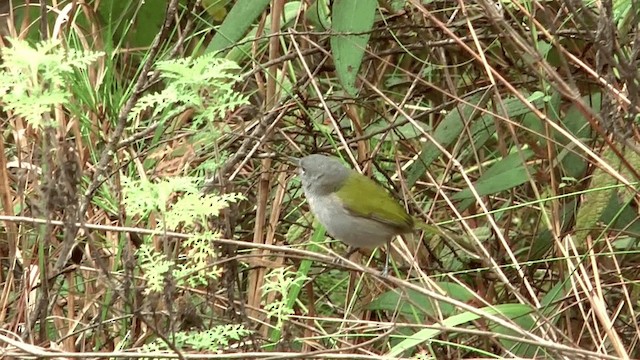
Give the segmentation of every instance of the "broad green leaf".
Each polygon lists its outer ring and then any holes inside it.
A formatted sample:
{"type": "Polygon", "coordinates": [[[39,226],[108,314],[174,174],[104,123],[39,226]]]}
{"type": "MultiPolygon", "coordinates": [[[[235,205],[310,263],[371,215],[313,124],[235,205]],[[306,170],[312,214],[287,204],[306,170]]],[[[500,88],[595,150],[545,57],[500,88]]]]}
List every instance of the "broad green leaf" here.
{"type": "MultiPolygon", "coordinates": [[[[527,160],[535,153],[529,149],[524,149],[524,150],[510,154],[496,163],[483,174],[474,185],[476,192],[481,196],[493,194],[508,190],[527,182],[529,179],[529,172],[532,170],[527,171],[523,162],[527,160]]],[[[473,199],[474,195],[468,188],[452,196],[452,199],[460,200],[467,199],[473,199]]]]}
{"type": "MultiPolygon", "coordinates": [[[[603,221],[607,226],[622,229],[626,232],[633,232],[638,233],[639,222],[637,218],[637,211],[629,207],[635,197],[635,193],[624,188],[618,188],[619,181],[607,172],[598,167],[593,172],[590,185],[593,190],[586,193],[583,197],[582,205],[577,214],[575,228],[580,231],[576,232],[576,238],[579,244],[583,245],[587,235],[591,230],[597,228],[598,221],[603,221]]],[[[633,179],[633,175],[622,162],[619,156],[607,147],[601,157],[614,168],[619,170],[621,175],[629,179],[633,179]]],[[[629,148],[623,148],[622,156],[631,168],[637,169],[640,164],[640,156],[629,148]]]]}
{"type": "MultiPolygon", "coordinates": [[[[584,194],[582,203],[576,216],[575,231],[575,241],[579,249],[583,249],[587,247],[586,241],[587,237],[591,230],[597,228],[597,223],[603,214],[612,196],[617,196],[617,189],[611,187],[616,185],[619,181],[606,171],[598,167],[593,172],[591,183],[592,188],[606,188],[601,190],[595,189],[584,194]]],[[[608,147],[601,156],[607,163],[613,165],[616,169],[620,164],[620,160],[616,154],[608,147]]]]}
{"type": "Polygon", "coordinates": [[[219,28],[213,38],[206,52],[216,51],[220,51],[235,43],[242,38],[252,24],[265,9],[271,0],[237,0],[219,28]]]}
{"type": "MultiPolygon", "coordinates": [[[[509,118],[513,118],[527,114],[531,111],[527,105],[523,103],[520,99],[514,97],[510,97],[504,100],[505,109],[509,118]]],[[[535,92],[527,97],[527,101],[531,103],[535,108],[542,108],[544,104],[543,98],[544,94],[540,92],[535,92]]]]}
{"type": "Polygon", "coordinates": [[[637,34],[634,30],[637,26],[638,18],[640,15],[640,9],[634,1],[624,0],[613,2],[613,18],[617,25],[618,29],[617,37],[619,41],[625,42],[630,40],[629,37],[630,34],[637,34]]]}
{"type": "MultiPolygon", "coordinates": [[[[239,45],[235,46],[225,54],[226,59],[239,63],[243,62],[246,58],[250,56],[252,47],[257,45],[258,48],[267,43],[268,39],[265,35],[268,35],[271,27],[271,18],[267,17],[260,36],[257,36],[257,27],[250,30],[247,35],[243,37],[238,41],[239,45]]],[[[291,20],[295,19],[300,10],[301,6],[300,1],[293,1],[285,4],[283,12],[283,21],[281,21],[279,31],[281,31],[286,28],[291,24],[291,20]]]]}
{"type": "MultiPolygon", "coordinates": [[[[483,114],[478,120],[473,122],[470,126],[470,133],[472,138],[473,146],[465,146],[458,158],[462,162],[475,155],[476,149],[482,148],[489,139],[496,137],[494,116],[488,114],[483,114]]],[[[531,113],[529,107],[519,99],[515,97],[509,97],[502,100],[502,104],[506,113],[506,117],[510,119],[518,119],[527,114],[531,113]]],[[[537,108],[541,108],[544,104],[542,99],[543,94],[537,91],[526,99],[537,108]]]]}
{"type": "Polygon", "coordinates": [[[637,239],[640,235],[640,219],[638,218],[637,211],[633,205],[633,200],[628,202],[621,201],[616,191],[614,191],[610,196],[609,202],[601,214],[600,220],[609,227],[619,230],[624,230],[624,233],[635,234],[637,239]]]}
{"type": "Polygon", "coordinates": [[[546,293],[540,302],[542,313],[548,316],[559,315],[556,311],[560,308],[559,302],[570,292],[571,286],[570,282],[566,280],[562,280],[556,284],[553,288],[546,293]]]}
{"type": "Polygon", "coordinates": [[[490,138],[495,137],[495,122],[492,116],[486,114],[481,116],[475,121],[470,126],[471,141],[473,142],[473,146],[466,146],[460,151],[460,155],[458,157],[459,161],[464,162],[468,159],[473,158],[477,149],[482,147],[490,138]]]}
{"type": "MultiPolygon", "coordinates": [[[[396,127],[391,131],[388,130],[390,124],[386,121],[379,120],[373,123],[368,126],[365,131],[365,135],[371,135],[373,139],[382,140],[389,142],[394,142],[403,139],[414,139],[422,136],[422,131],[418,130],[413,124],[409,123],[396,127]]],[[[430,126],[426,123],[418,122],[424,131],[431,132],[430,126]]],[[[401,117],[395,121],[400,121],[402,117],[401,117]]]]}
{"type": "Polygon", "coordinates": [[[318,30],[323,31],[330,29],[331,25],[330,11],[329,7],[328,0],[317,0],[313,1],[306,12],[306,17],[309,22],[318,30]]]}
{"type": "Polygon", "coordinates": [[[370,35],[369,33],[373,26],[377,4],[377,0],[335,0],[332,9],[332,34],[330,42],[337,74],[340,81],[345,90],[352,96],[356,96],[358,92],[355,85],[357,77],[370,35]],[[351,35],[345,35],[345,33],[358,33],[351,35]]]}
{"type": "MultiPolygon", "coordinates": [[[[483,108],[489,99],[488,92],[474,96],[468,99],[466,103],[459,104],[455,109],[448,113],[438,126],[437,126],[433,135],[434,140],[443,147],[447,147],[459,138],[465,127],[466,121],[472,121],[478,113],[477,108],[483,108]]],[[[415,183],[425,172],[428,166],[436,159],[441,156],[441,152],[435,144],[427,142],[423,147],[418,158],[407,171],[407,179],[408,187],[412,187],[415,183]]]]}
{"type": "MultiPolygon", "coordinates": [[[[400,289],[395,289],[386,292],[371,302],[367,307],[369,310],[392,311],[398,310],[402,314],[408,317],[414,316],[415,321],[422,321],[426,315],[435,316],[438,312],[438,307],[443,316],[450,316],[456,311],[453,305],[443,302],[438,302],[419,292],[411,289],[404,291],[400,289]]],[[[474,295],[461,285],[450,282],[440,282],[436,284],[450,297],[459,301],[466,302],[474,298],[474,295]]]]}
{"type": "MultiPolygon", "coordinates": [[[[495,136],[494,118],[488,114],[481,115],[480,109],[484,109],[489,99],[489,91],[466,99],[466,103],[461,103],[445,117],[437,127],[433,135],[434,140],[443,147],[448,147],[463,136],[467,137],[464,126],[468,126],[472,138],[473,146],[464,146],[463,148],[472,150],[462,150],[458,158],[461,161],[473,154],[474,150],[485,145],[486,141],[495,136]]],[[[413,186],[419,177],[423,175],[429,165],[442,155],[437,146],[429,142],[423,146],[418,159],[408,170],[407,180],[408,186],[413,186]]],[[[530,115],[529,107],[516,97],[510,97],[503,100],[506,117],[514,119],[525,116],[525,123],[530,115]]],[[[535,108],[541,108],[545,105],[542,93],[537,92],[530,95],[527,99],[535,108]]],[[[531,121],[536,119],[528,119],[531,121]]]]}
{"type": "MultiPolygon", "coordinates": [[[[554,131],[555,138],[558,143],[556,147],[558,153],[557,157],[561,164],[564,176],[579,179],[583,177],[587,169],[588,161],[581,150],[577,148],[575,144],[564,136],[554,131]]],[[[562,123],[567,130],[580,141],[588,141],[591,136],[591,126],[582,113],[576,106],[571,106],[563,118],[562,123]]],[[[582,98],[586,102],[592,99],[593,107],[593,111],[598,112],[600,107],[600,93],[582,98]]]]}
{"type": "Polygon", "coordinates": [[[160,30],[165,18],[167,0],[149,0],[141,2],[137,2],[116,0],[104,0],[99,3],[98,11],[101,16],[107,23],[106,27],[110,29],[105,33],[113,33],[117,39],[113,39],[116,43],[126,39],[132,47],[141,48],[145,48],[151,45],[155,37],[160,30]]]}
{"type": "MultiPolygon", "coordinates": [[[[502,304],[494,306],[482,308],[483,311],[492,315],[500,315],[501,317],[510,319],[518,323],[518,319],[529,324],[534,321],[529,316],[533,309],[523,304],[502,304]],[[531,320],[522,320],[525,316],[531,320]]],[[[441,331],[437,329],[423,329],[410,336],[393,347],[385,356],[398,356],[404,352],[411,349],[440,335],[441,331]]],[[[478,320],[482,317],[467,311],[463,313],[451,316],[442,321],[441,325],[447,327],[456,327],[466,324],[470,324],[474,321],[478,320]]]]}
{"type": "MultiPolygon", "coordinates": [[[[536,318],[530,316],[532,310],[529,306],[521,304],[505,304],[505,306],[501,307],[501,314],[517,324],[519,328],[529,331],[534,329],[536,325],[536,318]]],[[[498,341],[511,352],[520,357],[534,358],[542,350],[537,346],[512,340],[498,338],[498,341]]],[[[501,325],[494,325],[490,327],[491,332],[504,335],[518,337],[522,335],[501,325]]]]}
{"type": "MultiPolygon", "coordinates": [[[[528,250],[527,260],[532,261],[543,259],[555,243],[553,234],[546,227],[535,236],[528,250]]],[[[577,201],[572,199],[563,204],[559,215],[557,218],[562,231],[566,231],[569,227],[573,226],[573,223],[577,209],[577,201]]],[[[535,262],[531,265],[532,269],[545,266],[543,264],[535,262]]]]}
{"type": "Polygon", "coordinates": [[[225,18],[227,14],[226,7],[231,0],[202,0],[202,5],[205,10],[211,17],[215,21],[221,21],[225,18]]]}
{"type": "Polygon", "coordinates": [[[157,34],[160,30],[165,19],[167,0],[147,0],[142,2],[136,18],[136,25],[132,29],[134,37],[134,46],[145,47],[151,45],[157,34]]]}

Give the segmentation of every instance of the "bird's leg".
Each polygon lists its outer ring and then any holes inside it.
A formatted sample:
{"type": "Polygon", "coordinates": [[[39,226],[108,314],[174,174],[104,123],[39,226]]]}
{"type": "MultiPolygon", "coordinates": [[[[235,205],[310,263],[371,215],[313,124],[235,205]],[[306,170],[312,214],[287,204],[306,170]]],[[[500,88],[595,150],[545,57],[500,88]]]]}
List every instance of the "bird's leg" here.
{"type": "Polygon", "coordinates": [[[388,274],[390,260],[391,240],[391,239],[387,241],[386,246],[386,253],[385,264],[381,275],[383,276],[387,276],[388,274]]]}

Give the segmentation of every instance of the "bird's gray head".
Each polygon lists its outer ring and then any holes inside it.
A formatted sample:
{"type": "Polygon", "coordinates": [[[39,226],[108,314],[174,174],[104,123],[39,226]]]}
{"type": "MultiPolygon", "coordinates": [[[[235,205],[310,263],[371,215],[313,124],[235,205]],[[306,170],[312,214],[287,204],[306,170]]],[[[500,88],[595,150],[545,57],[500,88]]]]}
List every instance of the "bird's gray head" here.
{"type": "Polygon", "coordinates": [[[328,195],[338,190],[347,178],[352,170],[346,168],[337,158],[315,154],[301,158],[298,163],[300,176],[304,190],[307,195],[328,195]]]}

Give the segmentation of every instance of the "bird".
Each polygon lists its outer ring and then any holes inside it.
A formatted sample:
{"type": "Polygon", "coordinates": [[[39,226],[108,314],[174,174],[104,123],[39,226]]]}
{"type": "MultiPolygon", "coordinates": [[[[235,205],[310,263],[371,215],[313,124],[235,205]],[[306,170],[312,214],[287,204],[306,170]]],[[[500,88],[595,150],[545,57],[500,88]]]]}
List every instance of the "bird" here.
{"type": "MultiPolygon", "coordinates": [[[[346,166],[336,157],[317,154],[312,154],[296,160],[303,189],[311,211],[325,228],[329,235],[343,242],[351,247],[347,257],[358,248],[372,249],[385,244],[389,245],[391,240],[396,236],[412,232],[415,226],[413,218],[384,188],[369,178],[346,166]]],[[[389,250],[387,252],[383,274],[387,275],[389,264],[389,250]]]]}

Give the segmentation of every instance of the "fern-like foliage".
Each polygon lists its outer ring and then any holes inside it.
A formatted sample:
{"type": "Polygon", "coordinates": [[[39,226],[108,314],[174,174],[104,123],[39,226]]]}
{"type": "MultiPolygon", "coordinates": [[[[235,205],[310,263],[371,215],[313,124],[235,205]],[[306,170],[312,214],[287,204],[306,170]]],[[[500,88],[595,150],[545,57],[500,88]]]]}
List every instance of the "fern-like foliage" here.
{"type": "Polygon", "coordinates": [[[265,304],[264,308],[267,312],[267,316],[275,318],[277,322],[274,328],[281,330],[284,324],[294,312],[293,308],[288,304],[289,294],[293,286],[301,286],[308,278],[297,273],[289,270],[289,268],[276,268],[269,273],[265,280],[263,287],[263,296],[268,296],[275,293],[275,300],[265,304]]]}
{"type": "Polygon", "coordinates": [[[165,278],[167,273],[174,267],[174,262],[167,260],[166,255],[157,252],[148,244],[142,244],[138,250],[137,255],[146,280],[147,286],[144,291],[147,295],[152,292],[161,292],[165,286],[165,278]]]}
{"type": "MultiPolygon", "coordinates": [[[[221,210],[227,207],[230,202],[235,202],[243,198],[237,194],[218,195],[214,194],[203,195],[199,193],[199,179],[190,177],[177,177],[161,180],[155,183],[145,180],[134,181],[127,178],[123,178],[123,202],[129,215],[135,216],[146,217],[153,213],[157,214],[158,221],[156,230],[160,233],[164,231],[174,231],[179,227],[184,230],[193,230],[197,224],[203,224],[208,216],[218,216],[221,210]]],[[[169,274],[176,279],[178,285],[193,286],[206,285],[207,281],[219,277],[220,270],[209,265],[216,260],[213,241],[221,236],[216,232],[195,233],[191,238],[181,241],[181,246],[187,256],[177,263],[169,260],[162,254],[154,253],[150,246],[141,246],[138,252],[138,258],[148,285],[147,292],[162,291],[165,277],[169,274]]]]}
{"type": "Polygon", "coordinates": [[[219,233],[206,232],[201,234],[196,234],[181,243],[181,247],[186,253],[184,261],[178,264],[176,269],[174,269],[173,274],[174,278],[178,279],[178,283],[185,283],[193,287],[206,285],[209,279],[217,279],[220,275],[221,269],[210,265],[217,257],[214,248],[214,240],[220,237],[219,233]]]}
{"type": "Polygon", "coordinates": [[[181,226],[185,229],[192,229],[194,225],[201,224],[210,216],[218,216],[221,210],[227,207],[229,203],[244,199],[240,194],[227,194],[219,195],[213,194],[203,195],[199,194],[200,184],[200,179],[193,177],[175,177],[166,179],[153,183],[148,180],[141,180],[135,181],[127,178],[123,178],[123,186],[125,194],[123,201],[130,215],[146,217],[152,212],[158,212],[162,215],[159,219],[158,227],[159,231],[167,230],[172,231],[181,226]],[[181,195],[173,202],[168,201],[177,194],[181,195]]]}
{"type": "MultiPolygon", "coordinates": [[[[191,237],[180,241],[180,256],[175,260],[155,251],[147,239],[137,252],[137,258],[147,284],[146,293],[165,292],[168,280],[179,287],[192,287],[205,286],[220,276],[221,270],[213,265],[217,260],[215,241],[221,235],[216,231],[197,232],[209,217],[215,217],[231,203],[243,199],[239,194],[204,195],[200,193],[202,179],[194,177],[175,177],[156,181],[123,179],[123,202],[129,215],[148,220],[152,214],[157,223],[152,224],[159,233],[178,230],[191,233],[191,237]]],[[[240,79],[236,74],[239,66],[227,60],[216,58],[211,55],[205,55],[197,58],[189,58],[159,62],[155,67],[165,84],[164,90],[144,96],[140,99],[129,114],[129,120],[138,120],[143,113],[153,115],[155,121],[165,121],[188,109],[194,110],[192,124],[196,127],[213,124],[239,105],[248,103],[246,97],[234,91],[232,86],[240,79]]],[[[203,332],[181,332],[173,334],[171,338],[179,348],[188,347],[200,351],[215,351],[228,345],[230,340],[246,336],[250,333],[240,325],[221,325],[203,332]]],[[[145,350],[166,350],[167,346],[159,341],[146,345],[145,350]]]]}
{"type": "MultiPolygon", "coordinates": [[[[231,340],[238,340],[249,335],[251,331],[246,329],[241,325],[236,325],[229,324],[225,325],[219,325],[205,331],[199,332],[177,332],[172,338],[176,347],[181,348],[189,348],[198,351],[216,352],[223,349],[228,346],[231,340]]],[[[157,340],[144,346],[142,351],[151,352],[169,351],[168,346],[160,341],[157,340]]]]}
{"type": "Polygon", "coordinates": [[[137,102],[129,116],[130,119],[134,119],[147,109],[152,109],[153,116],[163,115],[160,120],[169,118],[189,108],[194,110],[193,122],[194,126],[198,127],[205,123],[209,123],[224,117],[226,113],[243,104],[248,104],[247,97],[233,90],[233,85],[239,81],[240,77],[236,74],[239,69],[238,65],[231,61],[216,57],[212,54],[207,54],[200,57],[161,61],[157,63],[156,68],[161,78],[165,80],[166,86],[161,92],[146,95],[137,102]]]}
{"type": "Polygon", "coordinates": [[[78,69],[86,68],[104,54],[97,52],[79,51],[63,48],[58,40],[52,40],[44,41],[32,46],[26,41],[17,39],[8,39],[12,46],[2,48],[2,62],[0,74],[0,98],[5,109],[25,118],[30,125],[36,128],[53,125],[43,118],[43,114],[50,112],[54,105],[67,105],[73,96],[66,85],[71,74],[78,69]]]}

